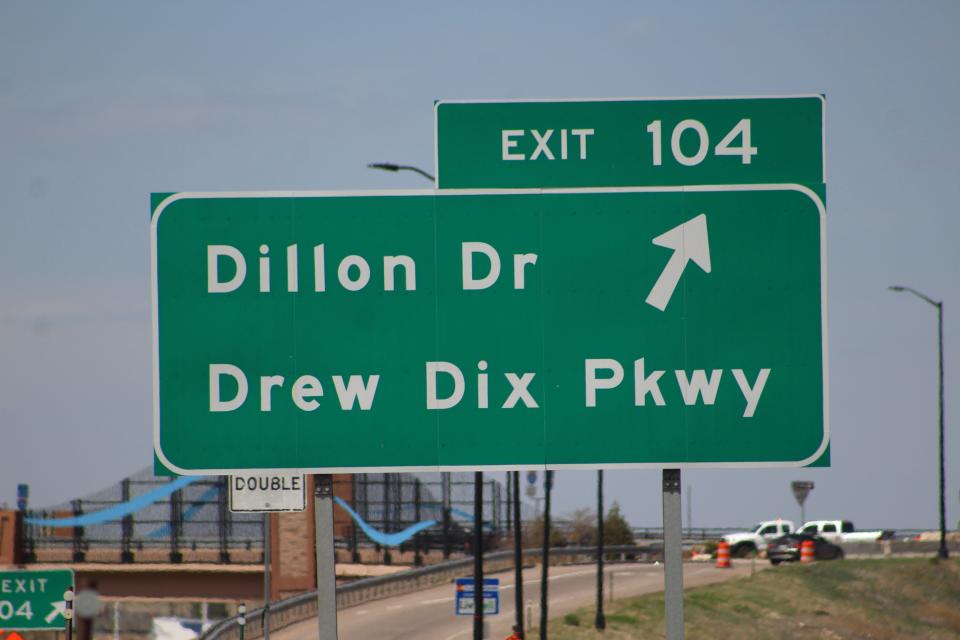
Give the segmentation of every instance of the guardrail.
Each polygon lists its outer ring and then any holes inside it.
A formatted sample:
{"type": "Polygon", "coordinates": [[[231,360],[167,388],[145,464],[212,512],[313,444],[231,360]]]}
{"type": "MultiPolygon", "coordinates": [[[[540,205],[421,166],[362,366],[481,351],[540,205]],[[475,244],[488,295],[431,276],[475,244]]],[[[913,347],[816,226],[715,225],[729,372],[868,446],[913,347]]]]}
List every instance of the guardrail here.
{"type": "MultiPolygon", "coordinates": [[[[934,556],[939,546],[939,540],[919,540],[887,539],[874,542],[840,543],[846,557],[855,558],[903,556],[934,556]]],[[[951,554],[960,554],[960,540],[947,540],[947,547],[951,554]]]]}
{"type": "MultiPolygon", "coordinates": [[[[450,582],[455,578],[472,575],[474,559],[469,557],[387,575],[362,579],[336,587],[337,610],[341,610],[375,600],[403,594],[450,582]]],[[[269,627],[271,632],[317,616],[317,591],[311,591],[272,603],[269,607],[269,627]]],[[[201,635],[201,640],[239,640],[239,615],[219,622],[201,635]]],[[[484,573],[493,573],[513,567],[513,550],[484,554],[484,573]]],[[[576,559],[581,556],[584,560],[596,557],[596,546],[583,547],[559,547],[550,549],[550,559],[576,559]]],[[[641,557],[657,553],[656,548],[633,545],[605,546],[604,556],[641,557]]],[[[263,637],[264,607],[246,612],[245,640],[263,637]]],[[[543,553],[540,548],[523,549],[523,558],[541,558],[543,553]]]]}

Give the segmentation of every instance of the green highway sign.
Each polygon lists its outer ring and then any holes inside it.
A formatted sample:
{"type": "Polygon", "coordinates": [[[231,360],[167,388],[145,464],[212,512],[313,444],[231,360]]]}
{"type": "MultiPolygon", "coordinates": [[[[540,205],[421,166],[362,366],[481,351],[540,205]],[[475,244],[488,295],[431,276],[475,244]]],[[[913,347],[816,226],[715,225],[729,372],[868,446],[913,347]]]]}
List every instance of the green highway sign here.
{"type": "Polygon", "coordinates": [[[64,629],[66,625],[64,614],[66,607],[64,593],[73,587],[74,575],[72,570],[44,570],[24,571],[0,571],[0,628],[8,630],[37,630],[64,629]]]}
{"type": "Polygon", "coordinates": [[[824,183],[824,99],[819,94],[783,97],[652,99],[469,101],[438,101],[435,108],[437,186],[441,188],[493,188],[641,186],[708,184],[798,183],[811,185],[824,183]]]}
{"type": "Polygon", "coordinates": [[[162,463],[179,474],[227,474],[246,469],[290,469],[313,472],[518,467],[803,466],[820,456],[828,442],[825,300],[825,217],[820,196],[801,185],[715,186],[562,190],[440,191],[340,193],[185,193],[156,197],[151,226],[154,333],[154,449],[162,463]]]}

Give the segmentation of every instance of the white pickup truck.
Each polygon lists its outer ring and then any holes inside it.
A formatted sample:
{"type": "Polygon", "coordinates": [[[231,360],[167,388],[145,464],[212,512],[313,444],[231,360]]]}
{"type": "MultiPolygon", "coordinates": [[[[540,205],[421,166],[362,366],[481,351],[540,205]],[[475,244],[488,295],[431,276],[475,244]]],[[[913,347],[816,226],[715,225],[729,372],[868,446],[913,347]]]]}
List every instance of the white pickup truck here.
{"type": "Polygon", "coordinates": [[[882,530],[864,531],[856,531],[852,522],[844,520],[821,520],[804,523],[799,532],[814,535],[818,535],[833,543],[873,542],[891,537],[894,532],[882,530]]]}
{"type": "Polygon", "coordinates": [[[732,557],[745,557],[756,552],[766,551],[768,542],[779,537],[795,531],[794,523],[788,520],[778,519],[759,523],[751,531],[734,533],[723,536],[723,540],[729,544],[732,557]]]}

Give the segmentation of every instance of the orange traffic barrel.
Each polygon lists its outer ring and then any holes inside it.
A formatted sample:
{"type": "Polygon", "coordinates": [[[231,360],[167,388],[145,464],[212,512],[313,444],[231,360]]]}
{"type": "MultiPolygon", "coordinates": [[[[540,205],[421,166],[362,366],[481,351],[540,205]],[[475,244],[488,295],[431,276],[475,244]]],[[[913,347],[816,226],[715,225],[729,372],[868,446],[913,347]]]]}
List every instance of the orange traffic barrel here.
{"type": "Polygon", "coordinates": [[[813,540],[806,540],[802,542],[800,552],[800,560],[804,563],[809,563],[814,561],[815,557],[815,548],[813,540]]]}
{"type": "Polygon", "coordinates": [[[717,561],[716,568],[731,568],[730,553],[730,548],[728,542],[722,541],[718,543],[717,552],[717,561]]]}

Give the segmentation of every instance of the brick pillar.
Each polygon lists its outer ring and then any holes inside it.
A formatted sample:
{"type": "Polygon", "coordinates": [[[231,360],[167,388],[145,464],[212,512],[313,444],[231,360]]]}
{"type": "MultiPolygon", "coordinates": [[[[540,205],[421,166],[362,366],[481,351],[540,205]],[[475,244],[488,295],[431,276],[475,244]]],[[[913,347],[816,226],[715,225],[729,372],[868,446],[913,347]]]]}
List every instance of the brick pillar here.
{"type": "Polygon", "coordinates": [[[19,564],[22,560],[20,557],[21,546],[20,542],[22,534],[22,512],[10,510],[2,510],[0,513],[0,565],[10,565],[19,564]]]}
{"type": "MultiPolygon", "coordinates": [[[[349,505],[353,506],[354,503],[352,474],[334,474],[333,479],[334,495],[341,499],[349,505]]],[[[350,515],[344,510],[335,504],[334,507],[334,528],[335,536],[339,538],[349,539],[352,534],[353,521],[350,515]]]]}
{"type": "Polygon", "coordinates": [[[305,511],[298,513],[276,513],[270,518],[271,528],[271,600],[276,600],[316,588],[316,556],[314,546],[315,531],[314,516],[313,477],[309,474],[305,477],[307,502],[305,511]]]}

